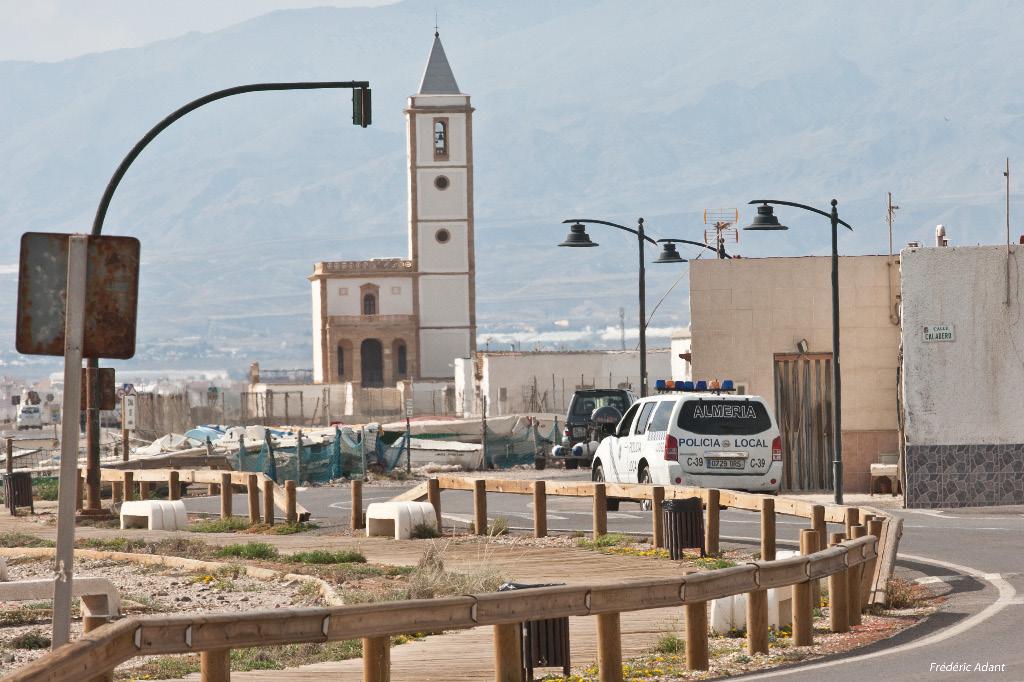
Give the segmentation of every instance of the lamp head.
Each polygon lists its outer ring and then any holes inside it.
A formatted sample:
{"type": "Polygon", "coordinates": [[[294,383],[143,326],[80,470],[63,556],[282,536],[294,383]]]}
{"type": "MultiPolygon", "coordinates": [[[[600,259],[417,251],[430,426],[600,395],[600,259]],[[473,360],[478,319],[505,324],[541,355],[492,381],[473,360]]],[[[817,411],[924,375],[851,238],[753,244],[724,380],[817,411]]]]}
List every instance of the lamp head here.
{"type": "Polygon", "coordinates": [[[687,261],[683,259],[677,251],[675,243],[671,240],[657,240],[664,245],[661,253],[654,263],[682,263],[687,261]]]}
{"type": "Polygon", "coordinates": [[[592,241],[586,231],[585,225],[577,222],[571,225],[569,234],[563,242],[557,245],[563,247],[595,247],[599,245],[592,241]]]}
{"type": "Polygon", "coordinates": [[[757,214],[751,224],[743,229],[748,230],[788,230],[788,227],[781,225],[778,220],[773,211],[773,206],[766,203],[757,207],[757,214]]]}

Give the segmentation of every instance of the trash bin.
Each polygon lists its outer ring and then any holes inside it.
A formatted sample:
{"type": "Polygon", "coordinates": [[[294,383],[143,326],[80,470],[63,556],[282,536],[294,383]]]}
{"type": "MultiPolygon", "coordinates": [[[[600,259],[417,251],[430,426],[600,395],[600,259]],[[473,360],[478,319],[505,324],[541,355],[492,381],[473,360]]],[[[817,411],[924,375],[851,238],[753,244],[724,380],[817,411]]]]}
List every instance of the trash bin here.
{"type": "Polygon", "coordinates": [[[13,473],[5,473],[3,477],[4,500],[11,514],[15,514],[16,507],[28,505],[34,514],[34,507],[31,477],[31,472],[15,472],[13,473]]]}
{"type": "MultiPolygon", "coordinates": [[[[563,675],[568,676],[570,671],[570,646],[568,617],[563,617],[521,622],[520,635],[522,664],[525,671],[524,680],[533,681],[533,670],[537,667],[561,667],[563,675]]],[[[506,582],[499,586],[499,591],[507,591],[540,587],[559,586],[564,584],[529,584],[506,582]]]]}
{"type": "Polygon", "coordinates": [[[675,560],[682,559],[684,548],[699,548],[701,557],[706,557],[705,544],[705,534],[702,499],[698,497],[680,499],[666,499],[661,502],[663,514],[666,545],[671,559],[675,560]]]}

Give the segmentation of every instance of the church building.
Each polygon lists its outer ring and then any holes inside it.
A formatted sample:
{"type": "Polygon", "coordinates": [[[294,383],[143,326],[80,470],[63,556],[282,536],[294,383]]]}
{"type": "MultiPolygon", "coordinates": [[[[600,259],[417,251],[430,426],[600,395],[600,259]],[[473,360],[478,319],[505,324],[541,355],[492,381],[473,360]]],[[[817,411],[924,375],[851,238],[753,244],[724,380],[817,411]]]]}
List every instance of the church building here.
{"type": "Polygon", "coordinates": [[[362,261],[336,261],[316,263],[311,278],[315,384],[349,384],[354,388],[394,387],[401,382],[451,382],[454,378],[453,359],[470,357],[475,350],[476,333],[473,192],[472,111],[469,96],[460,92],[437,32],[418,92],[409,97],[405,112],[407,127],[408,207],[408,258],[378,258],[362,261]]]}

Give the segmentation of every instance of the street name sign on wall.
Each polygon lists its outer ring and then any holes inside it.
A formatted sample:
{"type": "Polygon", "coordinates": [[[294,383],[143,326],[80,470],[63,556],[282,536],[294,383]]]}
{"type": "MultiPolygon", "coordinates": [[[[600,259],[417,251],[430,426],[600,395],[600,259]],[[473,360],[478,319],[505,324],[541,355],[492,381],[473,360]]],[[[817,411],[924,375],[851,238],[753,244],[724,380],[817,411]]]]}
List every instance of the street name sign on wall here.
{"type": "Polygon", "coordinates": [[[949,342],[955,341],[954,330],[954,325],[929,325],[923,327],[923,341],[928,342],[944,341],[949,342]]]}

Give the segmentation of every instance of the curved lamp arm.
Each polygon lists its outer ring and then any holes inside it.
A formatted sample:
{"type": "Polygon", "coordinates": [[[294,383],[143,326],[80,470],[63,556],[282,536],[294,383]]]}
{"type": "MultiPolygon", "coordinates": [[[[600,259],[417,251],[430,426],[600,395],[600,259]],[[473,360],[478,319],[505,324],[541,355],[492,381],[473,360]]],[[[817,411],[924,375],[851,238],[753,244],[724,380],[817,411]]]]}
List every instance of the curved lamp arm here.
{"type": "MultiPolygon", "coordinates": [[[[797,203],[779,200],[754,200],[747,203],[752,204],[768,204],[783,205],[800,208],[809,211],[813,212],[831,219],[834,216],[830,213],[817,209],[813,207],[797,203]]],[[[836,216],[837,223],[846,227],[852,231],[852,226],[840,219],[836,216]]],[[[836,202],[834,199],[832,204],[835,211],[836,202]]]]}
{"type": "MultiPolygon", "coordinates": [[[[638,230],[621,225],[606,221],[594,219],[571,219],[563,221],[563,224],[578,223],[583,223],[600,224],[617,228],[621,230],[629,232],[639,237],[641,236],[638,230]]],[[[657,241],[645,235],[644,233],[643,238],[652,244],[657,245],[657,241]]],[[[638,222],[642,223],[644,219],[640,218],[638,222]]]]}
{"type": "Polygon", "coordinates": [[[179,108],[156,125],[141,139],[135,145],[122,161],[108,183],[100,202],[93,223],[92,236],[100,235],[105,217],[112,197],[118,185],[130,166],[148,144],[161,132],[188,113],[208,103],[234,95],[259,91],[345,88],[369,88],[369,81],[346,81],[344,82],[303,82],[281,83],[261,83],[238,86],[214,92],[191,102],[179,108]]]}
{"type": "MultiPolygon", "coordinates": [[[[659,242],[673,242],[684,243],[705,249],[710,249],[714,251],[716,249],[711,245],[699,242],[684,239],[670,238],[656,240],[659,242]]],[[[722,254],[731,260],[732,256],[728,255],[723,248],[722,254]]]]}

